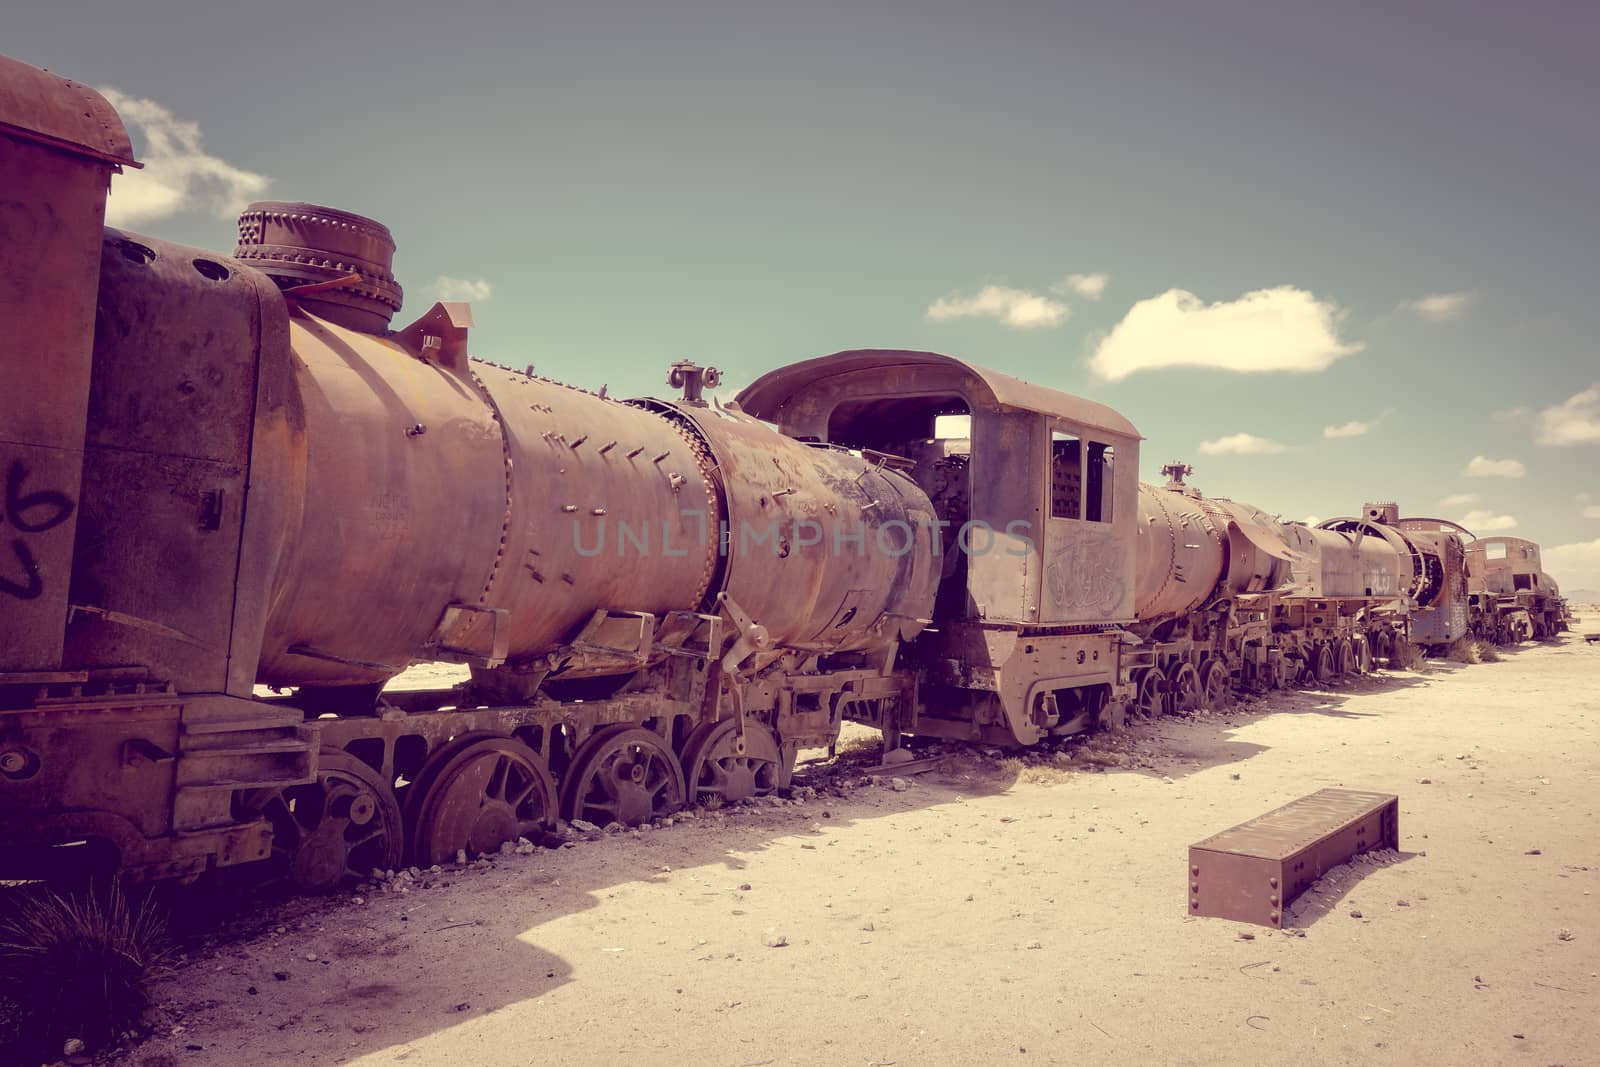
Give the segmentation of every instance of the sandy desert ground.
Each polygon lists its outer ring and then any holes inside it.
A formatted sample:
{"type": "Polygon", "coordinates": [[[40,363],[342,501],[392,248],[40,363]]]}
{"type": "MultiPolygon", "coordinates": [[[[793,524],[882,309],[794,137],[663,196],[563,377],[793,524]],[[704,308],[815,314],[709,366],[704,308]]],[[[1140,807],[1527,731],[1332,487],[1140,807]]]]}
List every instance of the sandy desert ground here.
{"type": "Polygon", "coordinates": [[[235,924],[235,934],[191,953],[159,985],[158,1035],[121,1058],[139,1067],[263,1064],[519,1064],[892,1065],[1006,1063],[1600,1063],[1600,649],[1574,634],[1557,643],[1523,647],[1496,663],[1379,675],[1327,692],[1282,693],[1220,715],[1142,725],[1025,762],[972,753],[947,759],[941,772],[622,834],[399,882],[389,890],[280,904],[235,924]],[[1188,844],[1330,784],[1400,794],[1402,850],[1393,862],[1344,867],[1292,911],[1293,932],[1187,915],[1185,871],[1188,844]]]}

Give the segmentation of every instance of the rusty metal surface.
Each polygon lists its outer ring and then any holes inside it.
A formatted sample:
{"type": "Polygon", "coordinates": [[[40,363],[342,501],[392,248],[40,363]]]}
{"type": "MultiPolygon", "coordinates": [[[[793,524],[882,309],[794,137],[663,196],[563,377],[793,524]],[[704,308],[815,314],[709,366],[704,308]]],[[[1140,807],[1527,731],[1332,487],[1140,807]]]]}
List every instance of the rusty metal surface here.
{"type": "MultiPolygon", "coordinates": [[[[123,663],[162,665],[164,676],[186,691],[223,691],[227,684],[256,382],[262,289],[228,260],[198,255],[195,250],[108,229],[105,233],[79,517],[64,664],[74,668],[123,663]]],[[[254,643],[239,654],[254,658],[254,643]]]]}
{"type": "Polygon", "coordinates": [[[122,166],[142,166],[133,160],[131,143],[119,116],[102,95],[87,86],[5,56],[0,56],[0,139],[23,140],[82,157],[86,161],[122,166]]]}
{"type": "Polygon", "coordinates": [[[1139,486],[1137,534],[1137,585],[1136,614],[1141,621],[1165,619],[1193,610],[1211,597],[1231,564],[1223,534],[1201,501],[1185,492],[1143,484],[1139,486]]]}
{"type": "Polygon", "coordinates": [[[1188,895],[1190,914],[1230,919],[1281,928],[1287,906],[1327,870],[1366,850],[1399,847],[1398,797],[1392,794],[1329,788],[1314,793],[1192,845],[1189,850],[1188,895]]]}
{"type": "Polygon", "coordinates": [[[840,392],[863,392],[852,385],[830,380],[869,375],[891,382],[909,380],[921,387],[929,382],[946,381],[971,403],[991,409],[1009,408],[1057,416],[1088,428],[1107,430],[1120,437],[1140,438],[1139,433],[1130,421],[1110,407],[1045,386],[1041,386],[946,355],[919,351],[865,349],[848,351],[791,364],[761,376],[737,395],[739,406],[759,419],[776,423],[793,436],[815,433],[820,418],[824,428],[828,411],[818,406],[819,399],[840,392]]]}
{"type": "Polygon", "coordinates": [[[719,589],[768,630],[772,644],[830,651],[870,648],[914,637],[931,617],[938,573],[930,540],[935,532],[933,507],[924,492],[906,475],[840,449],[816,447],[773,435],[770,429],[745,413],[683,406],[678,410],[704,437],[725,502],[728,534],[719,589]]]}
{"type": "Polygon", "coordinates": [[[382,682],[418,656],[453,603],[477,606],[495,565],[507,509],[506,455],[498,424],[467,375],[420,359],[396,342],[355,332],[295,307],[289,316],[290,353],[263,355],[293,361],[293,386],[275,416],[278,432],[258,442],[253,463],[274,463],[281,475],[261,487],[285,518],[282,553],[276,567],[258,677],[263,683],[341,685],[382,682]]]}
{"type": "Polygon", "coordinates": [[[105,197],[110,177],[118,165],[133,165],[126,131],[106,101],[88,87],[0,56],[0,322],[5,322],[6,354],[0,361],[0,580],[0,671],[51,670],[60,666],[81,486],[105,197]]]}
{"type": "Polygon", "coordinates": [[[402,303],[403,292],[391,269],[396,245],[390,231],[377,221],[345,211],[307,203],[267,201],[250,204],[239,217],[239,241],[233,257],[257,268],[291,293],[300,291],[296,301],[322,317],[347,327],[375,333],[384,331],[402,303]]]}
{"type": "MultiPolygon", "coordinates": [[[[499,555],[477,602],[507,612],[512,663],[525,662],[576,638],[597,611],[640,612],[663,616],[672,611],[695,611],[706,597],[715,570],[720,503],[692,439],[651,411],[532,375],[476,363],[472,369],[480,391],[489,400],[504,444],[505,516],[499,555]]],[[[501,516],[494,517],[495,533],[502,534],[501,516]]]]}

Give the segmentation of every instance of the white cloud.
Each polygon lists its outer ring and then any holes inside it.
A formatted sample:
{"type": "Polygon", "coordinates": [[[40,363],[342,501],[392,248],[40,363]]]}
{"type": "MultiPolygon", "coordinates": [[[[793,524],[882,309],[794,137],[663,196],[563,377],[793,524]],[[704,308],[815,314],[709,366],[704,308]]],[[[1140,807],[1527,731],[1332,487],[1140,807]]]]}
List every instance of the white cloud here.
{"type": "Polygon", "coordinates": [[[1318,516],[1310,515],[1301,520],[1305,525],[1313,527],[1317,525],[1321,520],[1318,516]]]}
{"type": "Polygon", "coordinates": [[[1479,494],[1473,493],[1463,493],[1447,496],[1441,500],[1441,506],[1448,508],[1469,505],[1478,503],[1481,498],[1479,494]]]}
{"type": "Polygon", "coordinates": [[[1285,452],[1285,446],[1275,441],[1244,432],[1240,432],[1213,440],[1203,441],[1198,446],[1200,453],[1208,455],[1237,454],[1241,455],[1260,454],[1273,454],[1285,452]]]}
{"type": "Polygon", "coordinates": [[[1174,289],[1136,303],[1100,343],[1090,360],[1091,369],[1103,379],[1119,380],[1139,371],[1177,366],[1201,366],[1241,372],[1315,372],[1364,347],[1359,343],[1344,343],[1338,336],[1338,324],[1344,313],[1332,301],[1321,301],[1307,291],[1286,286],[1247,293],[1237,300],[1207,304],[1190,292],[1174,289]]]}
{"type": "Polygon", "coordinates": [[[970,317],[991,317],[1013,328],[1025,329],[1060,326],[1068,318],[1070,311],[1066,304],[1044,295],[997,285],[985,286],[973,297],[948,296],[937,300],[927,309],[927,317],[935,322],[970,317]]]}
{"type": "Polygon", "coordinates": [[[1486,510],[1475,510],[1462,515],[1460,524],[1475,533],[1505,530],[1514,528],[1519,524],[1514,517],[1506,514],[1495,514],[1486,510]]]}
{"type": "Polygon", "coordinates": [[[1542,562],[1546,570],[1554,576],[1559,584],[1565,589],[1588,588],[1593,589],[1600,585],[1600,537],[1590,541],[1567,544],[1545,549],[1541,552],[1542,562]]]}
{"type": "Polygon", "coordinates": [[[1323,430],[1323,437],[1327,439],[1343,438],[1363,435],[1370,431],[1371,426],[1369,422],[1351,420],[1343,424],[1325,426],[1323,430]]]}
{"type": "Polygon", "coordinates": [[[1069,292],[1090,300],[1099,300],[1106,288],[1109,279],[1106,273],[1092,273],[1088,274],[1071,274],[1060,284],[1052,287],[1053,291],[1064,293],[1069,292]]]}
{"type": "Polygon", "coordinates": [[[442,301],[457,301],[482,302],[489,300],[493,291],[490,282],[480,279],[470,280],[441,275],[429,285],[429,291],[442,301]]]}
{"type": "Polygon", "coordinates": [[[1587,505],[1582,510],[1582,516],[1587,519],[1600,519],[1600,505],[1587,505]]]}
{"type": "Polygon", "coordinates": [[[1589,491],[1579,491],[1574,498],[1578,503],[1586,503],[1591,499],[1592,495],[1589,491]]]}
{"type": "Polygon", "coordinates": [[[1440,322],[1456,319],[1464,312],[1471,298],[1470,293],[1458,292],[1457,293],[1431,294],[1402,305],[1427,321],[1440,322]]]}
{"type": "Polygon", "coordinates": [[[1463,470],[1463,475],[1468,477],[1491,478],[1522,478],[1526,473],[1526,468],[1520,461],[1513,459],[1491,459],[1480,455],[1474,457],[1463,470]]]}
{"type": "Polygon", "coordinates": [[[129,96],[112,87],[99,89],[144,144],[136,154],[146,164],[142,170],[128,169],[113,178],[106,219],[108,226],[128,226],[165,218],[183,211],[196,210],[230,219],[265,191],[270,179],[205,153],[199,124],[177,119],[170,110],[155,101],[129,96]]]}
{"type": "Polygon", "coordinates": [[[1510,422],[1519,420],[1531,414],[1531,408],[1524,406],[1516,406],[1511,408],[1496,410],[1491,413],[1491,418],[1496,421],[1503,422],[1510,422]]]}
{"type": "Polygon", "coordinates": [[[1560,403],[1544,409],[1538,413],[1535,435],[1536,442],[1543,446],[1563,446],[1581,444],[1600,443],[1600,382],[1560,403]]]}

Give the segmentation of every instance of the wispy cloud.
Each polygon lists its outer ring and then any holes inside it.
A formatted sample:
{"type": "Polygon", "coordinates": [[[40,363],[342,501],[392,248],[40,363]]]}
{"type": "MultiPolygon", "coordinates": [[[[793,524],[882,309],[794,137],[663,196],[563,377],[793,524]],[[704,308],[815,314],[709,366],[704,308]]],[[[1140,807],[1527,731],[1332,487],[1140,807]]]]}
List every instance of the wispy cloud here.
{"type": "Polygon", "coordinates": [[[1464,292],[1432,294],[1407,302],[1403,306],[1425,320],[1439,322],[1454,320],[1462,315],[1471,301],[1471,294],[1464,292]]]}
{"type": "Polygon", "coordinates": [[[1359,436],[1368,433],[1371,428],[1371,423],[1364,421],[1353,420],[1342,424],[1325,426],[1323,430],[1323,437],[1327,439],[1333,439],[1359,436]]]}
{"type": "Polygon", "coordinates": [[[1527,472],[1524,464],[1514,459],[1491,459],[1480,455],[1474,457],[1463,470],[1463,476],[1479,478],[1523,478],[1527,472]]]}
{"type": "Polygon", "coordinates": [[[1104,273],[1069,274],[1064,281],[1052,287],[1053,291],[1064,294],[1069,293],[1091,300],[1099,300],[1108,285],[1108,275],[1104,273]]]}
{"type": "Polygon", "coordinates": [[[1582,509],[1582,516],[1587,519],[1600,519],[1600,505],[1591,504],[1586,506],[1582,509]]]}
{"type": "Polygon", "coordinates": [[[199,124],[176,118],[168,108],[152,100],[129,96],[115,88],[99,89],[143,145],[135,151],[145,166],[142,170],[129,169],[114,177],[105,217],[109,226],[129,226],[161,219],[186,211],[201,211],[223,218],[233,217],[266,190],[270,179],[206,153],[199,124]]]}
{"type": "Polygon", "coordinates": [[[1463,515],[1460,521],[1463,526],[1476,533],[1505,530],[1514,528],[1519,524],[1513,516],[1506,514],[1498,514],[1485,510],[1474,510],[1463,515]]]}
{"type": "Polygon", "coordinates": [[[1475,493],[1463,493],[1448,496],[1439,501],[1442,507],[1448,508],[1471,505],[1479,503],[1481,499],[1480,495],[1475,493]]]}
{"type": "Polygon", "coordinates": [[[1338,359],[1361,349],[1363,344],[1342,342],[1337,331],[1344,312],[1332,301],[1319,300],[1306,290],[1286,286],[1247,293],[1236,300],[1207,304],[1191,292],[1176,289],[1138,302],[1098,344],[1089,365],[1100,378],[1116,381],[1140,371],[1179,366],[1209,367],[1238,372],[1313,372],[1323,370],[1338,359]]]}
{"type": "Polygon", "coordinates": [[[1287,448],[1281,443],[1245,432],[1240,432],[1216,439],[1201,442],[1198,447],[1200,452],[1207,455],[1237,454],[1241,455],[1258,454],[1274,454],[1284,452],[1287,448]]]}
{"type": "Polygon", "coordinates": [[[1532,413],[1530,408],[1525,406],[1517,406],[1509,408],[1492,411],[1490,418],[1499,422],[1513,422],[1526,417],[1532,413]]]}
{"type": "Polygon", "coordinates": [[[927,317],[934,321],[946,321],[963,318],[988,317],[1014,328],[1025,329],[1057,327],[1067,320],[1070,310],[1066,304],[1043,294],[997,285],[983,287],[975,296],[963,297],[953,295],[937,299],[927,310],[927,317]]]}
{"type": "Polygon", "coordinates": [[[1538,413],[1535,431],[1535,441],[1541,446],[1566,446],[1580,444],[1600,443],[1600,382],[1558,404],[1545,408],[1538,413]]]}
{"type": "Polygon", "coordinates": [[[465,301],[482,303],[489,300],[492,294],[492,286],[488,281],[480,279],[460,279],[440,274],[427,289],[438,299],[444,301],[465,301]]]}

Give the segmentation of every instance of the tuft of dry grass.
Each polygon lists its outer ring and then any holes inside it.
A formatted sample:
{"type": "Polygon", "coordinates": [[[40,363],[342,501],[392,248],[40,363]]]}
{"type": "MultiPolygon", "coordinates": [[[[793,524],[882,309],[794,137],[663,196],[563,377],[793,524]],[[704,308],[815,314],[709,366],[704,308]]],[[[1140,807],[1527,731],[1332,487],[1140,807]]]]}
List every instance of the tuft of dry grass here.
{"type": "Polygon", "coordinates": [[[1417,670],[1423,665],[1425,658],[1423,651],[1407,640],[1397,639],[1389,659],[1389,668],[1395,670],[1417,670]]]}
{"type": "Polygon", "coordinates": [[[164,956],[168,946],[164,921],[150,898],[132,901],[115,881],[104,889],[91,888],[67,896],[45,890],[26,893],[0,919],[0,994],[17,1007],[17,1045],[43,1052],[60,1049],[67,1038],[80,1038],[92,1049],[112,1044],[122,1032],[135,1026],[149,1002],[148,983],[151,968],[164,956]]]}
{"type": "Polygon", "coordinates": [[[1486,663],[1497,662],[1501,660],[1501,656],[1493,644],[1486,642],[1478,642],[1477,644],[1480,661],[1486,663]]]}
{"type": "Polygon", "coordinates": [[[1465,664],[1478,664],[1482,662],[1482,656],[1479,644],[1473,637],[1462,637],[1453,642],[1448,651],[1447,658],[1455,662],[1465,664]]]}

